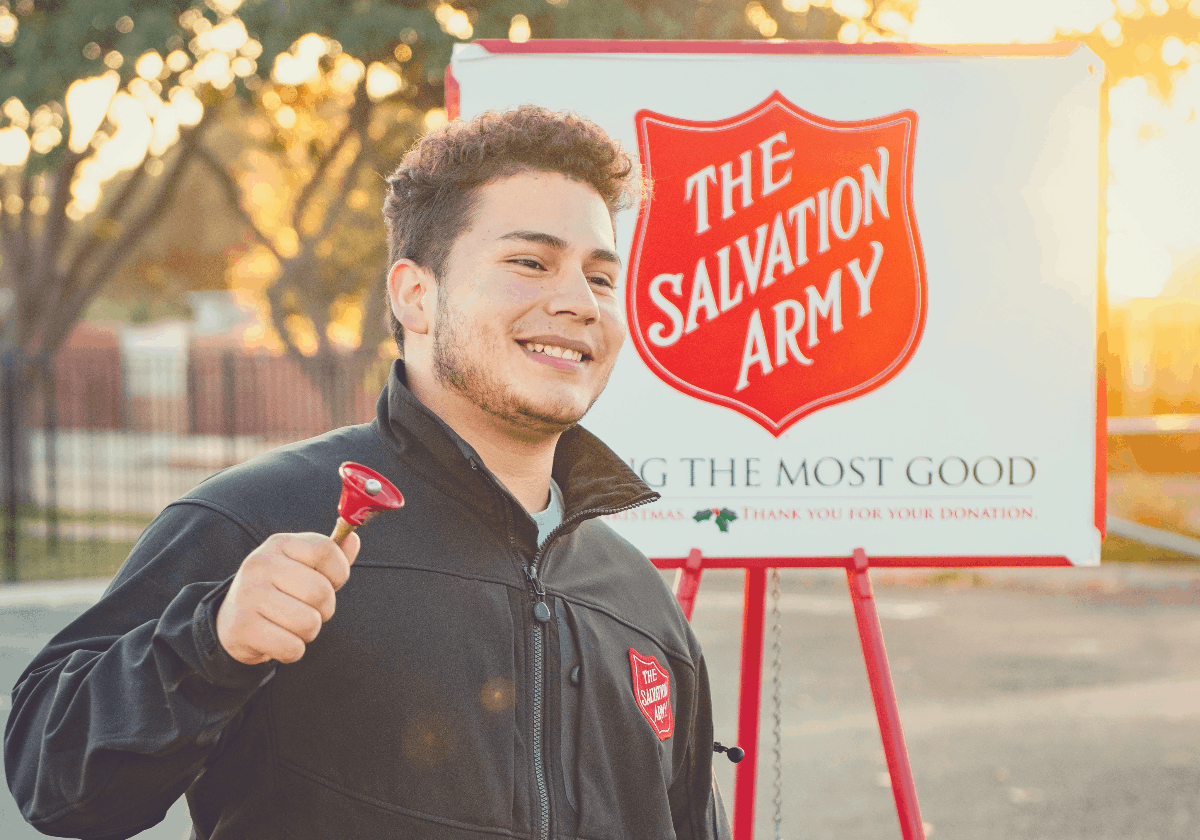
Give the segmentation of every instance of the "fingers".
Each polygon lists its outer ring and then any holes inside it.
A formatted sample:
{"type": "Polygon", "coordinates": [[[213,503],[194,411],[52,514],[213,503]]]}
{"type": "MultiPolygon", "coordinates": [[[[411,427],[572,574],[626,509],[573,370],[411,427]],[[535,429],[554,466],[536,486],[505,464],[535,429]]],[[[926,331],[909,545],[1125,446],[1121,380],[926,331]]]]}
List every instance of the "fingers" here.
{"type": "Polygon", "coordinates": [[[248,664],[258,664],[272,660],[287,664],[298,661],[305,654],[306,644],[300,637],[286,629],[260,616],[257,620],[243,628],[235,641],[228,645],[222,639],[222,644],[233,658],[248,664]]]}
{"type": "Polygon", "coordinates": [[[266,595],[256,606],[259,617],[286,631],[304,643],[310,643],[316,638],[322,627],[323,623],[327,620],[321,611],[281,591],[277,590],[266,595]]]}
{"type": "Polygon", "coordinates": [[[303,657],[306,645],[315,639],[324,623],[333,616],[336,604],[335,592],[348,580],[351,562],[357,555],[360,545],[357,535],[351,534],[341,549],[328,536],[312,533],[273,535],[246,557],[234,578],[216,617],[218,640],[231,657],[247,664],[257,664],[272,659],[289,664],[303,657]]]}
{"type": "MultiPolygon", "coordinates": [[[[268,553],[278,552],[296,562],[319,572],[333,585],[335,591],[341,588],[349,577],[350,562],[345,551],[337,546],[329,536],[313,533],[298,533],[294,534],[277,534],[268,538],[260,548],[266,549],[268,553]]],[[[346,539],[347,548],[353,543],[355,556],[359,545],[356,533],[346,539]]]]}
{"type": "MultiPolygon", "coordinates": [[[[334,584],[325,576],[311,568],[284,558],[279,564],[280,568],[271,577],[269,583],[278,593],[316,611],[322,621],[328,621],[334,614],[336,598],[334,584]]],[[[274,603],[276,599],[271,592],[264,593],[264,603],[274,603]]]]}

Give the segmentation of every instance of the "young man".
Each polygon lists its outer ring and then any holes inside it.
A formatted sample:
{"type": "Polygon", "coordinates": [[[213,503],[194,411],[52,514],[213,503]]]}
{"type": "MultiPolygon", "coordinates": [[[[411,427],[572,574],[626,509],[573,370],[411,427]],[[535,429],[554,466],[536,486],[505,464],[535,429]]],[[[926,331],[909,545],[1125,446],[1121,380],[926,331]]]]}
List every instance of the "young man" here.
{"type": "Polygon", "coordinates": [[[26,671],[14,692],[5,743],[8,782],[26,818],[45,833],[78,837],[126,838],[153,824],[186,791],[197,838],[646,838],[715,838],[728,832],[711,780],[713,737],[707,675],[697,642],[657,571],[598,518],[657,498],[610,450],[576,424],[604,387],[624,337],[612,214],[628,200],[631,162],[597,127],[576,117],[528,107],[446,126],[422,139],[393,177],[386,205],[392,259],[388,295],[402,352],[372,422],[287,447],[215,476],[166,509],[144,534],[103,599],[53,640],[26,671]],[[362,462],[391,479],[407,498],[404,510],[379,517],[340,550],[329,538],[339,491],[338,464],[362,462]]]}

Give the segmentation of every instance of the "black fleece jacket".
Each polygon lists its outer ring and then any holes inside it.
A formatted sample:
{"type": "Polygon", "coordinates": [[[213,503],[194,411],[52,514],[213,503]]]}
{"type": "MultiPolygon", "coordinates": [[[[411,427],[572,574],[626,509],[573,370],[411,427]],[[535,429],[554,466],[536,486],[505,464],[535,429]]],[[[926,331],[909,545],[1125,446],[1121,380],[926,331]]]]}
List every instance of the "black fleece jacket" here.
{"type": "Polygon", "coordinates": [[[187,793],[196,839],[363,838],[548,838],[705,840],[727,834],[725,816],[711,782],[712,726],[708,680],[699,646],[663,579],[641,554],[596,517],[657,498],[612,452],[582,428],[571,429],[559,441],[553,473],[565,496],[564,523],[538,547],[536,525],[469,447],[409,393],[397,362],[374,421],[282,448],[210,478],[167,509],[148,527],[102,599],[54,638],[25,671],[13,692],[4,745],[8,783],[26,819],[45,834],[82,838],[126,838],[158,822],[178,796],[187,793]],[[406,497],[406,508],[377,518],[361,530],[362,548],[332,618],[297,663],[248,666],[233,660],[216,641],[215,613],[241,560],[272,533],[332,530],[340,487],[336,467],[345,460],[362,462],[390,478],[406,497]],[[667,675],[668,689],[646,664],[654,659],[667,675]],[[631,651],[645,672],[640,687],[631,651]]]}

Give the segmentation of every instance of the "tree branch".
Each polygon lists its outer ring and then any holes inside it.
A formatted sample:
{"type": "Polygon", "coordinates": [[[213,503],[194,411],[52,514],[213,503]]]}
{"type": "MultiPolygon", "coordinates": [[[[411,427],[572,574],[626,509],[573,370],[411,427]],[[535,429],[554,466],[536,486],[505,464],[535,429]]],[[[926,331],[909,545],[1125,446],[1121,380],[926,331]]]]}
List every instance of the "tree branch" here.
{"type": "MultiPolygon", "coordinates": [[[[316,268],[315,250],[319,243],[328,237],[340,216],[339,210],[345,206],[349,193],[353,188],[360,165],[366,156],[366,145],[363,144],[346,170],[336,198],[331,202],[318,232],[301,240],[298,253],[283,265],[283,272],[273,285],[282,289],[291,289],[301,300],[302,306],[313,325],[318,343],[318,356],[327,351],[328,303],[323,312],[317,300],[323,295],[314,294],[313,284],[319,282],[320,273],[316,268]]],[[[280,335],[286,343],[291,343],[290,336],[285,332],[280,335]]]]}
{"type": "Polygon", "coordinates": [[[337,157],[350,138],[355,135],[362,137],[370,115],[370,101],[365,95],[365,76],[359,80],[354,91],[354,99],[348,111],[347,123],[335,141],[318,160],[316,169],[311,179],[306,183],[297,199],[293,216],[298,225],[306,212],[309,204],[315,196],[328,168],[337,157]]]}
{"type": "MultiPolygon", "coordinates": [[[[33,255],[32,226],[32,211],[30,206],[32,198],[33,184],[27,166],[22,171],[20,177],[20,196],[22,200],[22,208],[19,221],[21,240],[25,252],[26,268],[22,275],[17,278],[19,282],[29,277],[33,255]]],[[[26,282],[21,285],[28,285],[26,282]]]]}
{"type": "MultiPolygon", "coordinates": [[[[272,286],[280,289],[280,293],[290,290],[296,298],[297,305],[311,321],[318,345],[317,354],[323,353],[327,350],[325,331],[329,321],[327,310],[323,313],[314,299],[313,289],[302,281],[308,278],[319,279],[319,272],[311,248],[303,248],[300,252],[286,263],[283,272],[272,286]]],[[[281,335],[288,344],[292,341],[286,332],[281,335]]]]}
{"type": "Polygon", "coordinates": [[[99,232],[112,223],[119,223],[120,215],[146,177],[148,156],[141,163],[123,185],[120,192],[104,209],[103,218],[92,225],[70,264],[65,276],[69,279],[76,277],[86,263],[102,245],[104,240],[99,232]]]}
{"type": "Polygon", "coordinates": [[[239,218],[251,231],[256,240],[270,251],[277,261],[282,265],[285,260],[280,254],[275,245],[260,228],[242,204],[240,189],[229,170],[204,146],[197,149],[198,158],[216,178],[229,203],[239,218]]]}
{"type": "MultiPolygon", "coordinates": [[[[0,232],[5,234],[5,240],[16,234],[16,228],[17,220],[11,217],[14,215],[5,212],[0,212],[0,232]]],[[[4,189],[0,194],[0,198],[8,193],[9,178],[4,177],[4,189]]],[[[0,240],[0,248],[5,247],[5,242],[0,240]]],[[[4,208],[0,207],[0,211],[4,208]]]]}
{"type": "MultiPolygon", "coordinates": [[[[312,303],[310,291],[301,279],[316,276],[312,270],[316,245],[328,235],[338,215],[331,210],[327,215],[318,234],[303,239],[296,255],[285,258],[251,216],[242,203],[240,190],[230,171],[206,148],[201,148],[198,153],[200,159],[215,176],[229,203],[240,219],[251,231],[256,240],[270,251],[280,266],[280,276],[268,286],[266,293],[271,312],[271,322],[285,346],[288,356],[307,370],[308,359],[295,344],[286,325],[287,313],[283,304],[283,293],[289,289],[304,299],[301,307],[312,322],[321,353],[327,348],[321,317],[312,303]]],[[[356,170],[362,151],[348,169],[346,183],[356,170]]],[[[337,204],[344,204],[348,189],[344,183],[337,204]]],[[[332,157],[327,152],[326,161],[332,157]]]]}
{"type": "Polygon", "coordinates": [[[360,148],[354,159],[347,167],[342,180],[337,197],[331,204],[320,229],[315,235],[306,239],[303,247],[311,251],[332,232],[334,224],[338,221],[340,214],[336,211],[345,206],[350,192],[354,186],[357,173],[366,156],[364,143],[360,148]]]}
{"type": "MultiPolygon", "coordinates": [[[[20,259],[19,252],[24,247],[24,243],[17,240],[23,238],[16,215],[5,212],[0,206],[0,252],[3,256],[3,262],[6,274],[13,274],[13,280],[9,282],[15,287],[19,279],[19,274],[14,274],[12,270],[12,264],[20,259]]],[[[3,191],[7,193],[7,189],[3,191]]]]}
{"type": "Polygon", "coordinates": [[[70,187],[74,172],[85,155],[68,149],[57,171],[49,208],[46,214],[46,226],[42,237],[41,248],[37,249],[33,267],[32,285],[36,288],[45,288],[57,262],[56,257],[67,232],[65,210],[70,198],[70,187]]]}
{"type": "Polygon", "coordinates": [[[369,284],[364,292],[363,307],[363,315],[359,347],[355,354],[361,358],[373,358],[378,351],[378,346],[388,335],[385,323],[385,290],[388,271],[387,266],[378,273],[374,282],[369,284]]]}
{"type": "Polygon", "coordinates": [[[307,373],[307,358],[301,353],[292,340],[287,329],[282,297],[283,290],[278,283],[274,283],[267,287],[266,292],[270,310],[272,324],[283,343],[287,356],[292,359],[307,373]]]}
{"type": "MultiPolygon", "coordinates": [[[[39,342],[44,349],[56,348],[98,289],[96,278],[106,278],[109,271],[128,255],[122,249],[130,250],[154,227],[153,220],[146,215],[162,207],[173,195],[190,152],[211,120],[212,110],[207,109],[198,124],[182,132],[171,172],[150,205],[150,209],[131,224],[120,225],[117,241],[105,252],[103,265],[84,280],[83,271],[103,242],[101,231],[106,223],[119,224],[117,213],[128,205],[144,180],[146,163],[144,158],[136,172],[126,181],[117,197],[106,205],[103,220],[97,222],[75,254],[67,271],[60,273],[55,270],[57,250],[51,254],[51,261],[42,286],[42,298],[37,307],[38,317],[29,319],[29,325],[22,339],[23,343],[39,342]]],[[[60,224],[65,214],[65,203],[58,219],[60,224]]],[[[65,230],[59,240],[65,239],[65,230]]]]}
{"type": "Polygon", "coordinates": [[[80,315],[83,309],[105,283],[111,274],[130,254],[138,242],[152,230],[161,218],[163,210],[172,199],[192,158],[201,141],[206,124],[204,120],[181,138],[176,157],[159,191],[134,219],[125,225],[121,233],[100,258],[96,267],[66,300],[52,329],[42,343],[43,349],[54,350],[80,315]]]}

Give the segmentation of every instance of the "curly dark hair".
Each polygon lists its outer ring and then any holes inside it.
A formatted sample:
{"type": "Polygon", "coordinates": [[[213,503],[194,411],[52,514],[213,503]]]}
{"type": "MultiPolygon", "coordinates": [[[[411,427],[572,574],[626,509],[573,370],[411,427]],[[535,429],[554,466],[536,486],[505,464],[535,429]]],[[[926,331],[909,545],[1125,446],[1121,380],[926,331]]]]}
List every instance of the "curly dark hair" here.
{"type": "MultiPolygon", "coordinates": [[[[494,180],[529,171],[555,172],[595,188],[611,214],[633,206],[647,188],[640,178],[630,176],[636,168],[630,156],[597,125],[571,112],[558,113],[539,106],[523,105],[509,111],[487,111],[468,121],[453,120],[427,133],[414,145],[388,180],[390,187],[383,208],[389,236],[389,267],[404,258],[430,270],[440,282],[453,243],[471,225],[479,188],[494,180]]],[[[391,331],[402,356],[403,330],[388,305],[391,331]]]]}

